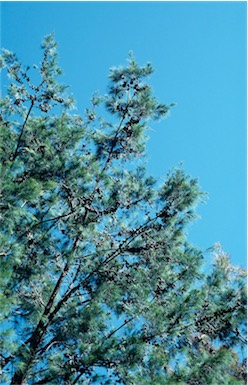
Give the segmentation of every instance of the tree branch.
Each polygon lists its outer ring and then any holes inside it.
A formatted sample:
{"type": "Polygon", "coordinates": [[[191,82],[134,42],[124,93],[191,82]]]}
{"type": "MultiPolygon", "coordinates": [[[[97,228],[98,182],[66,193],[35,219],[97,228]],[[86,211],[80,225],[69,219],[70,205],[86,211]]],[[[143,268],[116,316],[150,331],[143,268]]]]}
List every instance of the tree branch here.
{"type": "MultiPolygon", "coordinates": [[[[69,260],[66,264],[59,278],[49,299],[46,306],[42,316],[39,322],[32,335],[22,346],[29,344],[29,348],[31,353],[29,358],[25,365],[25,369],[22,373],[16,372],[13,377],[11,385],[22,384],[22,382],[26,377],[28,369],[33,360],[36,353],[37,349],[43,338],[46,332],[50,322],[45,322],[47,317],[50,312],[60,288],[62,283],[70,268],[71,260],[69,260]]],[[[74,240],[73,251],[74,252],[77,246],[78,241],[78,237],[74,240]]]]}
{"type": "Polygon", "coordinates": [[[100,267],[109,263],[115,258],[119,255],[124,252],[123,246],[127,243],[126,247],[127,246],[134,240],[136,236],[140,235],[142,233],[141,230],[151,222],[155,220],[156,220],[157,217],[154,218],[148,221],[143,225],[139,227],[135,233],[130,236],[124,241],[122,243],[117,250],[116,250],[93,270],[84,280],[74,287],[64,295],[58,303],[54,310],[52,312],[49,317],[49,322],[51,322],[54,317],[58,312],[61,308],[76,291],[89,280],[90,277],[98,271],[100,267]]]}
{"type": "Polygon", "coordinates": [[[138,316],[133,316],[135,317],[131,317],[129,320],[125,320],[124,323],[110,333],[105,339],[103,343],[108,339],[110,338],[117,332],[125,326],[130,322],[136,318],[138,316]]]}
{"type": "Polygon", "coordinates": [[[17,145],[14,153],[12,159],[12,165],[19,154],[18,152],[25,127],[31,112],[34,105],[34,103],[35,99],[32,99],[30,107],[27,114],[24,122],[22,126],[20,136],[19,134],[17,145]]]}
{"type": "MultiPolygon", "coordinates": [[[[26,125],[29,117],[34,105],[36,98],[37,95],[39,91],[43,84],[44,84],[45,80],[43,80],[39,85],[37,88],[35,93],[33,97],[32,95],[31,105],[30,106],[24,122],[22,126],[20,136],[19,134],[17,145],[14,153],[12,159],[12,163],[11,168],[13,165],[15,160],[19,154],[19,152],[18,152],[21,142],[21,141],[24,131],[26,125]]],[[[30,98],[31,100],[31,95],[30,98]]]]}

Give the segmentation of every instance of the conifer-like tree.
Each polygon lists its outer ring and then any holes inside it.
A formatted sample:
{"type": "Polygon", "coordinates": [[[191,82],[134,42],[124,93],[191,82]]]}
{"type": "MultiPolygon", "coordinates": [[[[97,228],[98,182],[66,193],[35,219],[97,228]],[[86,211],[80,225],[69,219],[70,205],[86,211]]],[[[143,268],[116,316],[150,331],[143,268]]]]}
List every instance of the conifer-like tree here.
{"type": "Polygon", "coordinates": [[[218,246],[212,249],[212,266],[204,269],[204,253],[187,242],[186,228],[195,217],[194,207],[203,197],[196,179],[192,179],[180,168],[172,169],[161,186],[147,174],[144,166],[145,134],[149,120],[159,119],[167,114],[171,106],[159,103],[153,95],[147,78],[153,71],[150,63],[140,68],[131,54],[127,66],[110,69],[108,93],[102,97],[95,93],[83,117],[72,109],[73,100],[65,94],[65,87],[57,82],[57,77],[61,72],[57,64],[56,44],[52,35],[44,39],[42,61],[39,67],[24,68],[13,53],[4,49],[0,61],[3,74],[8,74],[8,87],[0,102],[1,216],[0,282],[1,342],[1,384],[22,385],[77,385],[81,384],[172,385],[243,385],[245,381],[245,366],[242,356],[242,346],[245,342],[245,310],[246,296],[244,272],[230,264],[228,256],[218,246]]]}

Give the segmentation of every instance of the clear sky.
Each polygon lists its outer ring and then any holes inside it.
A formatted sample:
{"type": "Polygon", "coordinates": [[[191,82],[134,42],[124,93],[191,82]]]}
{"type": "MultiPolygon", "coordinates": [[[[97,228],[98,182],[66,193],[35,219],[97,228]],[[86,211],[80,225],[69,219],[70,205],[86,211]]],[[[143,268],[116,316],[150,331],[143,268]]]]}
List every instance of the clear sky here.
{"type": "Polygon", "coordinates": [[[39,62],[40,55],[39,45],[45,35],[54,32],[59,45],[60,64],[64,72],[63,82],[71,86],[70,91],[78,101],[79,113],[88,106],[88,101],[95,90],[106,93],[108,68],[115,65],[125,64],[129,51],[133,51],[140,65],[150,60],[155,68],[155,73],[151,79],[155,94],[162,102],[177,103],[169,117],[160,123],[153,126],[148,146],[148,171],[158,178],[165,176],[169,169],[182,161],[186,171],[199,179],[202,189],[210,194],[206,204],[197,208],[201,218],[190,228],[189,239],[196,245],[205,249],[219,241],[223,247],[231,256],[231,261],[239,265],[245,265],[246,252],[246,37],[246,1],[232,2],[1,2],[1,46],[16,52],[21,61],[28,65],[39,62]]]}

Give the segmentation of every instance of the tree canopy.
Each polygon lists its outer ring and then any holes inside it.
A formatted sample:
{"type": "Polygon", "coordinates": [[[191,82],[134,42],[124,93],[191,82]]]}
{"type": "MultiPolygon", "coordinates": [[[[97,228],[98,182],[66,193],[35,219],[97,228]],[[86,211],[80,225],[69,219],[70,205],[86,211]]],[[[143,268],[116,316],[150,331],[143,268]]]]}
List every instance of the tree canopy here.
{"type": "Polygon", "coordinates": [[[188,175],[180,166],[171,170],[161,185],[151,176],[147,175],[145,166],[146,132],[152,121],[166,116],[173,105],[161,104],[153,95],[148,77],[154,72],[150,63],[140,67],[131,53],[126,67],[110,68],[108,91],[103,97],[96,93],[82,116],[73,107],[74,102],[57,79],[61,72],[57,62],[56,44],[53,35],[48,35],[42,45],[42,59],[39,66],[27,67],[21,65],[15,55],[7,50],[2,51],[0,65],[6,78],[6,90],[0,101],[1,216],[0,253],[1,272],[0,277],[1,365],[2,384],[33,385],[125,384],[130,385],[243,385],[245,381],[245,364],[242,347],[245,342],[246,303],[245,272],[230,263],[228,255],[217,244],[206,253],[187,241],[187,226],[196,218],[195,207],[204,197],[197,180],[188,175]]]}

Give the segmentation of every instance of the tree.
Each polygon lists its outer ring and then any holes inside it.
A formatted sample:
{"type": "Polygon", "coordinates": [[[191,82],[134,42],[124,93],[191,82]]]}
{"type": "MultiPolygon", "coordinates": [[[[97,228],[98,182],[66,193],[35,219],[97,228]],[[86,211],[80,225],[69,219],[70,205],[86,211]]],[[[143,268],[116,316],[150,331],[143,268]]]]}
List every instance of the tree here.
{"type": "Polygon", "coordinates": [[[172,169],[161,186],[147,174],[144,166],[145,146],[145,134],[149,120],[159,119],[167,114],[172,106],[159,103],[153,95],[147,79],[153,70],[150,64],[139,67],[131,53],[127,66],[110,69],[108,94],[104,98],[95,93],[84,116],[74,113],[72,108],[73,100],[65,94],[66,88],[57,82],[57,77],[61,72],[57,64],[56,44],[53,35],[48,35],[42,45],[43,55],[40,67],[24,68],[13,53],[3,50],[0,62],[2,69],[7,72],[9,79],[7,92],[1,99],[1,252],[1,355],[3,384],[33,385],[50,384],[83,384],[234,385],[244,384],[245,373],[241,347],[244,342],[246,294],[244,272],[230,264],[228,256],[217,246],[212,249],[214,260],[212,266],[204,270],[204,254],[187,241],[186,228],[195,218],[195,205],[204,198],[197,181],[186,174],[182,168],[172,169]]]}

